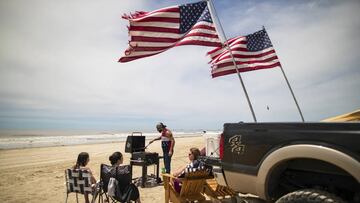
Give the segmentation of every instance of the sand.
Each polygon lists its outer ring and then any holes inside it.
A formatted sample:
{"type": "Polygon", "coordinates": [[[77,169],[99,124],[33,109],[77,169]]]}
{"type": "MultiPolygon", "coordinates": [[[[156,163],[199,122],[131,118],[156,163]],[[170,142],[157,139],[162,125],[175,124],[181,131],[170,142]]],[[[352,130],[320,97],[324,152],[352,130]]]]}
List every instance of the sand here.
{"type": "MultiPolygon", "coordinates": [[[[124,152],[125,142],[119,142],[117,143],[99,144],[68,146],[36,148],[5,150],[0,150],[0,203],[15,203],[64,202],[66,197],[64,181],[65,183],[64,170],[70,167],[75,163],[78,153],[85,151],[90,154],[90,161],[88,165],[94,173],[96,178],[99,179],[100,163],[109,163],[108,158],[114,151],[119,151],[123,153],[124,157],[124,164],[129,164],[130,154],[124,152]]],[[[197,147],[201,149],[205,144],[203,137],[191,137],[189,138],[176,138],[175,151],[172,160],[172,169],[175,169],[188,163],[187,155],[190,147],[197,147]]],[[[141,199],[143,203],[152,202],[164,202],[164,189],[162,185],[149,188],[139,188],[141,199]]],[[[147,151],[152,152],[157,152],[161,155],[160,141],[157,141],[148,147],[147,151]]],[[[141,167],[134,166],[133,177],[140,177],[141,171],[141,167]]],[[[76,202],[74,193],[69,195],[68,202],[76,202]]],[[[155,166],[148,166],[148,174],[155,172],[155,166]]],[[[160,168],[164,167],[161,159],[160,168]]],[[[80,202],[83,202],[83,197],[80,196],[80,202]]]]}

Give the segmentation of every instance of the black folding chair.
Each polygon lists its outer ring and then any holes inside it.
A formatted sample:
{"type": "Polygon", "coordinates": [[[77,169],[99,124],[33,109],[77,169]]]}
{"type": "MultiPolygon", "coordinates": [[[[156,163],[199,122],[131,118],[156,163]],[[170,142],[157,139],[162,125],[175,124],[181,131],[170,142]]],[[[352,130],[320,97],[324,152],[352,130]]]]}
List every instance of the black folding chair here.
{"type": "Polygon", "coordinates": [[[114,178],[118,181],[119,189],[122,191],[129,186],[132,182],[132,173],[130,165],[126,165],[120,166],[115,167],[104,164],[101,164],[100,169],[100,189],[98,202],[104,202],[105,199],[108,202],[116,203],[117,202],[125,202],[121,200],[124,198],[122,197],[112,196],[108,195],[108,186],[110,179],[110,178],[114,178]]]}

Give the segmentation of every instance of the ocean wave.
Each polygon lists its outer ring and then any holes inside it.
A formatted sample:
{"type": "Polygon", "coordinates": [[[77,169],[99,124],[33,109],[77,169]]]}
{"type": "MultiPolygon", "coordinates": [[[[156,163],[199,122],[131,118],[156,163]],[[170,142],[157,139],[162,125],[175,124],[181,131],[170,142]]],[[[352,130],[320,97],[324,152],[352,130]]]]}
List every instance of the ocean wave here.
{"type": "MultiPolygon", "coordinates": [[[[0,149],[6,149],[29,148],[40,147],[63,146],[73,145],[88,144],[107,143],[118,142],[122,142],[126,141],[126,138],[132,134],[130,133],[103,133],[101,134],[97,134],[75,135],[56,135],[48,136],[44,135],[18,136],[13,136],[0,138],[0,149]]],[[[173,132],[174,137],[177,138],[188,137],[203,136],[205,132],[173,132]]],[[[142,136],[145,136],[147,140],[153,139],[159,136],[159,133],[151,132],[146,133],[142,133],[142,136]]],[[[210,134],[214,132],[207,132],[205,133],[210,134]]],[[[139,136],[139,134],[135,134],[133,135],[139,136]]],[[[218,131],[213,133],[219,133],[218,131]]]]}

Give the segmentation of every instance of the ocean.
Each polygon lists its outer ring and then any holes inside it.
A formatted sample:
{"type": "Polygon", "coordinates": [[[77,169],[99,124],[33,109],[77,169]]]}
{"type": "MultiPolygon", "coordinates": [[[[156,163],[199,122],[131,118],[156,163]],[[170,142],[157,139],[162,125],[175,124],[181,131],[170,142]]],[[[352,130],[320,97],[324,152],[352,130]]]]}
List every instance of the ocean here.
{"type": "MultiPolygon", "coordinates": [[[[85,144],[109,143],[116,142],[122,142],[126,141],[127,136],[131,135],[131,133],[101,133],[97,134],[83,134],[61,135],[50,135],[38,134],[40,135],[32,134],[25,135],[27,134],[8,136],[0,136],[0,149],[10,149],[29,148],[40,147],[63,146],[85,144]]],[[[174,138],[181,137],[187,137],[204,136],[204,132],[179,132],[173,131],[174,138]]],[[[161,134],[153,132],[151,133],[142,133],[143,136],[146,136],[146,140],[150,140],[160,135],[161,134]]],[[[206,132],[206,134],[217,134],[221,132],[206,132]]],[[[139,135],[138,133],[133,135],[139,135]]]]}

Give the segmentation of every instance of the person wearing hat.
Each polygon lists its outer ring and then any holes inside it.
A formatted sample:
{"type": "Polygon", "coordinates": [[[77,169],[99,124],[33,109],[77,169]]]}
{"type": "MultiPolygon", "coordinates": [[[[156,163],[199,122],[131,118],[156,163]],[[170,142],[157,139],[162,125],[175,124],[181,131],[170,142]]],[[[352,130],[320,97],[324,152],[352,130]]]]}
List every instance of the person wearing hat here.
{"type": "Polygon", "coordinates": [[[157,124],[156,127],[159,133],[161,133],[162,134],[158,137],[150,141],[149,144],[153,143],[154,141],[162,139],[161,140],[161,144],[163,152],[164,165],[165,167],[166,173],[170,173],[171,158],[173,154],[173,150],[175,143],[175,141],[171,131],[165,127],[167,126],[160,122],[160,123],[157,124]]]}

